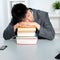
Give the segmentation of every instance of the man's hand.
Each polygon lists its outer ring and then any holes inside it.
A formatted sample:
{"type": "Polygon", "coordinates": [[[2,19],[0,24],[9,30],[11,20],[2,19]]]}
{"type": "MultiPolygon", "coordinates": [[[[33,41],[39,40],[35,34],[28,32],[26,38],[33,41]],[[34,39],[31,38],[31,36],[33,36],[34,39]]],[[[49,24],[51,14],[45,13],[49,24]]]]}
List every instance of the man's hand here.
{"type": "Polygon", "coordinates": [[[27,26],[25,27],[35,26],[39,31],[40,29],[40,25],[38,23],[34,22],[19,22],[21,23],[16,23],[18,24],[14,25],[14,33],[18,27],[21,26],[27,26]]]}
{"type": "Polygon", "coordinates": [[[34,22],[20,22],[20,26],[27,26],[25,27],[34,26],[39,30],[40,30],[40,25],[38,23],[34,22]]]}
{"type": "Polygon", "coordinates": [[[14,25],[14,33],[16,30],[20,25],[20,23],[18,23],[14,25]]]}

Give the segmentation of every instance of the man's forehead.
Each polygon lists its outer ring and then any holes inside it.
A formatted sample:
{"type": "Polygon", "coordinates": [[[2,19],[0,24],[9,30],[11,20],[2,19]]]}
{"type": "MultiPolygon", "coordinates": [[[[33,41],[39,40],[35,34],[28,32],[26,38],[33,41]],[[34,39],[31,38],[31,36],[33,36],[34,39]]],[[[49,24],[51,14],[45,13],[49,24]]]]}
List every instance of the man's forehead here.
{"type": "Polygon", "coordinates": [[[31,11],[29,8],[28,13],[33,13],[32,10],[31,11]]]}
{"type": "Polygon", "coordinates": [[[31,11],[33,10],[29,9],[30,12],[33,12],[31,11]]]}

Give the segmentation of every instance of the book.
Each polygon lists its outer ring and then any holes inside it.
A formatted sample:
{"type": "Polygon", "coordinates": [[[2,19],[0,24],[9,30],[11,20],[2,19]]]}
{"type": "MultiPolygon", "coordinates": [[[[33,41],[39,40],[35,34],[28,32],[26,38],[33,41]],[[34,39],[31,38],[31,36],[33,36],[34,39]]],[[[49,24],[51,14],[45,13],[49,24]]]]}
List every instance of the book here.
{"type": "Polygon", "coordinates": [[[18,30],[18,32],[22,32],[24,31],[27,32],[25,31],[29,32],[27,31],[32,32],[36,31],[36,28],[34,27],[29,27],[27,28],[23,27],[25,28],[19,27],[18,30]]]}
{"type": "Polygon", "coordinates": [[[22,44],[26,45],[33,44],[37,44],[37,40],[39,39],[37,39],[35,31],[36,31],[36,27],[34,26],[28,26],[30,27],[23,26],[19,26],[17,31],[17,35],[16,39],[17,41],[17,45],[24,45],[22,44]]]}
{"type": "Polygon", "coordinates": [[[17,45],[28,45],[32,44],[33,45],[37,44],[37,39],[38,41],[37,37],[19,37],[15,38],[17,39],[17,45]]]}
{"type": "Polygon", "coordinates": [[[36,36],[35,32],[28,32],[22,31],[24,32],[17,32],[17,36],[28,36],[26,37],[31,36],[36,36]]]}

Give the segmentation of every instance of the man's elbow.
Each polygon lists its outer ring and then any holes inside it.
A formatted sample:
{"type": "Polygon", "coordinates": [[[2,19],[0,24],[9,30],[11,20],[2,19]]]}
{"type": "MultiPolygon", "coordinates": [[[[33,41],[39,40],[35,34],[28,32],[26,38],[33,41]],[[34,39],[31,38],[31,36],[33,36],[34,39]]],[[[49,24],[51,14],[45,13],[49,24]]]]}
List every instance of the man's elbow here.
{"type": "Polygon", "coordinates": [[[51,34],[49,40],[53,40],[55,37],[55,33],[53,34],[51,34]]]}
{"type": "Polygon", "coordinates": [[[54,36],[51,36],[49,40],[53,40],[54,38],[54,36]]]}
{"type": "Polygon", "coordinates": [[[4,32],[3,34],[3,38],[6,40],[8,40],[9,39],[7,33],[4,32]]]}

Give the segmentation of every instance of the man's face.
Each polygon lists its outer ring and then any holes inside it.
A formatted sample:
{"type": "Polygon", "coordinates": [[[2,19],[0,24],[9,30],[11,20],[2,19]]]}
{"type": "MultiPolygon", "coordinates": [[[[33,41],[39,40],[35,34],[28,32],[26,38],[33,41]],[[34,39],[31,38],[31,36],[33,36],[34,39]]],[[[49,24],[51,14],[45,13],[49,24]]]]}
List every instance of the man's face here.
{"type": "Polygon", "coordinates": [[[28,10],[26,14],[25,21],[28,22],[33,22],[34,20],[33,14],[31,10],[28,10]]]}

